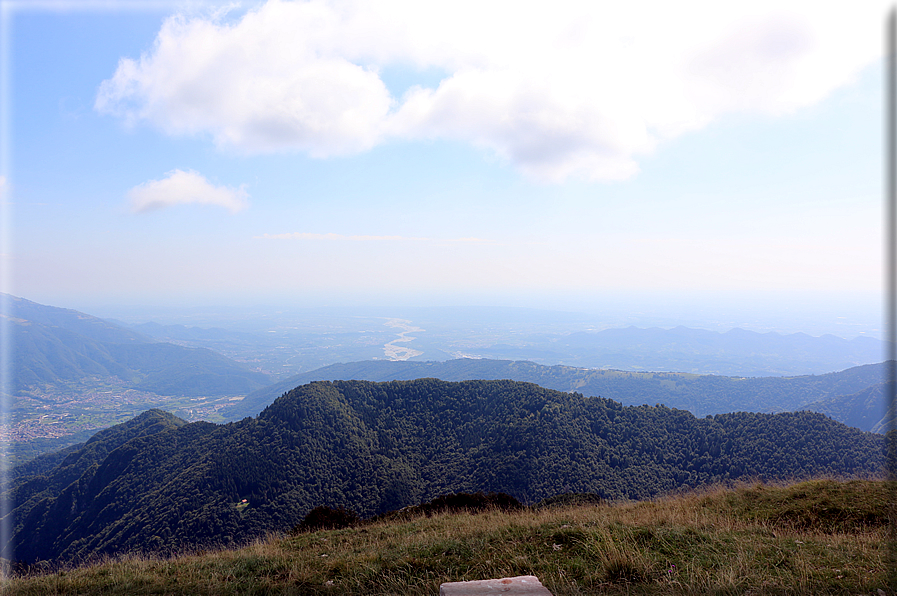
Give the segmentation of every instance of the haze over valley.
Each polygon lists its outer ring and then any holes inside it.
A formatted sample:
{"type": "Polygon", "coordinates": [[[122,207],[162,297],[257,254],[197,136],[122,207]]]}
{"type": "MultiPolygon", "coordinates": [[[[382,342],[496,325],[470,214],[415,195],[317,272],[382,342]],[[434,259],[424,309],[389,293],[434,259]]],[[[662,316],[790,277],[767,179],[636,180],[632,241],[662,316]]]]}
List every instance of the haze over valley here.
{"type": "Polygon", "coordinates": [[[163,408],[187,420],[226,421],[257,415],[281,394],[313,380],[361,379],[379,381],[433,377],[445,380],[506,379],[534,382],[549,388],[608,398],[630,405],[662,403],[700,416],[737,411],[774,412],[812,409],[867,431],[883,429],[883,341],[861,336],[848,340],[829,335],[763,333],[734,329],[724,333],[682,327],[641,329],[634,326],[596,331],[584,314],[515,309],[446,309],[448,316],[439,320],[440,309],[408,309],[425,328],[396,317],[353,316],[334,308],[303,313],[233,321],[239,330],[149,322],[127,325],[68,309],[43,305],[6,295],[11,308],[11,334],[16,350],[12,363],[10,440],[18,461],[85,439],[97,430],[126,420],[150,408],[163,408]]]}

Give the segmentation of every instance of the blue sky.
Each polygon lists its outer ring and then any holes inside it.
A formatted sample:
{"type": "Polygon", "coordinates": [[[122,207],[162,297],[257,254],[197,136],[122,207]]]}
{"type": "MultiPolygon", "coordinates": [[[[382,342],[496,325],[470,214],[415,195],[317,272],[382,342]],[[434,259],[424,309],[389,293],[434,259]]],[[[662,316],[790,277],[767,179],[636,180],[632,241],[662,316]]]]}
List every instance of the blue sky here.
{"type": "Polygon", "coordinates": [[[627,10],[591,2],[520,11],[516,3],[295,2],[203,3],[198,2],[3,2],[5,56],[3,173],[5,291],[39,302],[85,309],[101,304],[232,305],[480,304],[590,310],[612,303],[679,312],[710,310],[781,318],[793,313],[853,321],[862,332],[876,332],[881,286],[881,56],[884,4],[866,3],[848,14],[809,3],[685,4],[644,3],[627,10]]]}

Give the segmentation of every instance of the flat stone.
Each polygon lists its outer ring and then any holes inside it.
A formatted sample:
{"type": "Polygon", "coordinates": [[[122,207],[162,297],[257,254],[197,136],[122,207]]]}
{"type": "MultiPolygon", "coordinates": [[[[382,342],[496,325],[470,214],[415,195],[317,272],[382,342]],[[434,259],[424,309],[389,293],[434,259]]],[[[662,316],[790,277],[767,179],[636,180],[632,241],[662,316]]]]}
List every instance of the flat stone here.
{"type": "Polygon", "coordinates": [[[446,583],[441,584],[439,594],[441,596],[477,596],[495,594],[545,596],[552,596],[551,592],[541,584],[537,577],[531,575],[508,578],[446,583]]]}

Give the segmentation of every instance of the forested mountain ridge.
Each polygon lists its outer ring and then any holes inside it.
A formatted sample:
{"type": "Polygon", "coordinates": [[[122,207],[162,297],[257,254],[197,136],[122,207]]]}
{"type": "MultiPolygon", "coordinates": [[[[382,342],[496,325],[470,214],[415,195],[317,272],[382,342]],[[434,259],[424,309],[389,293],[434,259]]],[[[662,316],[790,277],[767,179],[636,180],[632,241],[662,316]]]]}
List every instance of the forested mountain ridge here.
{"type": "Polygon", "coordinates": [[[272,382],[268,375],[250,370],[247,366],[205,348],[188,348],[157,341],[103,320],[77,311],[41,305],[21,298],[6,296],[11,304],[10,330],[14,347],[12,363],[14,392],[34,386],[63,384],[89,377],[117,377],[133,388],[161,395],[231,395],[251,392],[272,382]]]}
{"type": "Polygon", "coordinates": [[[71,446],[57,452],[40,456],[12,470],[10,476],[13,489],[1,497],[14,505],[19,517],[26,516],[33,506],[44,498],[53,498],[90,469],[94,468],[104,461],[110,453],[128,441],[139,437],[151,435],[182,426],[188,423],[167,412],[159,410],[150,410],[126,422],[97,432],[87,442],[71,446]]]}
{"type": "MultiPolygon", "coordinates": [[[[852,429],[815,413],[758,414],[740,413],[698,418],[687,412],[663,407],[625,407],[611,400],[549,390],[532,384],[509,381],[469,381],[453,383],[432,379],[383,383],[356,381],[316,382],[296,388],[280,397],[259,416],[224,425],[197,423],[165,428],[153,434],[135,434],[59,492],[13,512],[15,557],[22,560],[51,559],[68,560],[133,550],[169,552],[206,545],[233,545],[271,532],[288,530],[316,505],[343,505],[368,516],[453,492],[502,491],[529,503],[563,492],[595,492],[610,498],[644,498],[675,489],[740,478],[794,479],[827,474],[842,476],[876,474],[884,463],[881,437],[852,429]]],[[[59,467],[43,475],[52,484],[62,471],[59,467]]],[[[37,479],[23,476],[16,479],[16,489],[37,479]]]]}
{"type": "Polygon", "coordinates": [[[826,413],[840,421],[853,425],[849,420],[862,422],[861,430],[872,430],[884,413],[883,403],[878,405],[879,416],[873,420],[876,406],[872,405],[867,417],[856,416],[846,407],[828,407],[824,410],[816,410],[810,404],[857,393],[882,382],[885,374],[885,364],[864,365],[833,373],[792,377],[731,377],[668,372],[636,372],[543,365],[524,361],[473,359],[457,359],[444,362],[388,361],[369,361],[333,365],[290,378],[250,394],[240,402],[223,410],[223,414],[232,420],[255,415],[280,395],[298,385],[319,380],[366,380],[379,382],[431,377],[448,381],[508,379],[535,383],[544,387],[561,391],[576,391],[587,395],[604,397],[628,405],[661,404],[690,411],[698,416],[738,411],[777,412],[809,409],[826,413]]]}

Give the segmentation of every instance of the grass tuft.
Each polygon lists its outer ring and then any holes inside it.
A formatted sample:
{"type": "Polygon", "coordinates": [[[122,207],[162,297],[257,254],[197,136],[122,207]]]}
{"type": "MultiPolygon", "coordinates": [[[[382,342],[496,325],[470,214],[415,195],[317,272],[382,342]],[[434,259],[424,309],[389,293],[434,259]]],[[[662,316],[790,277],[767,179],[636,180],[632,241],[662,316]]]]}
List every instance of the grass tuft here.
{"type": "Polygon", "coordinates": [[[614,555],[605,562],[604,567],[604,572],[605,580],[612,583],[640,583],[646,581],[650,573],[639,563],[624,555],[614,555]]]}

